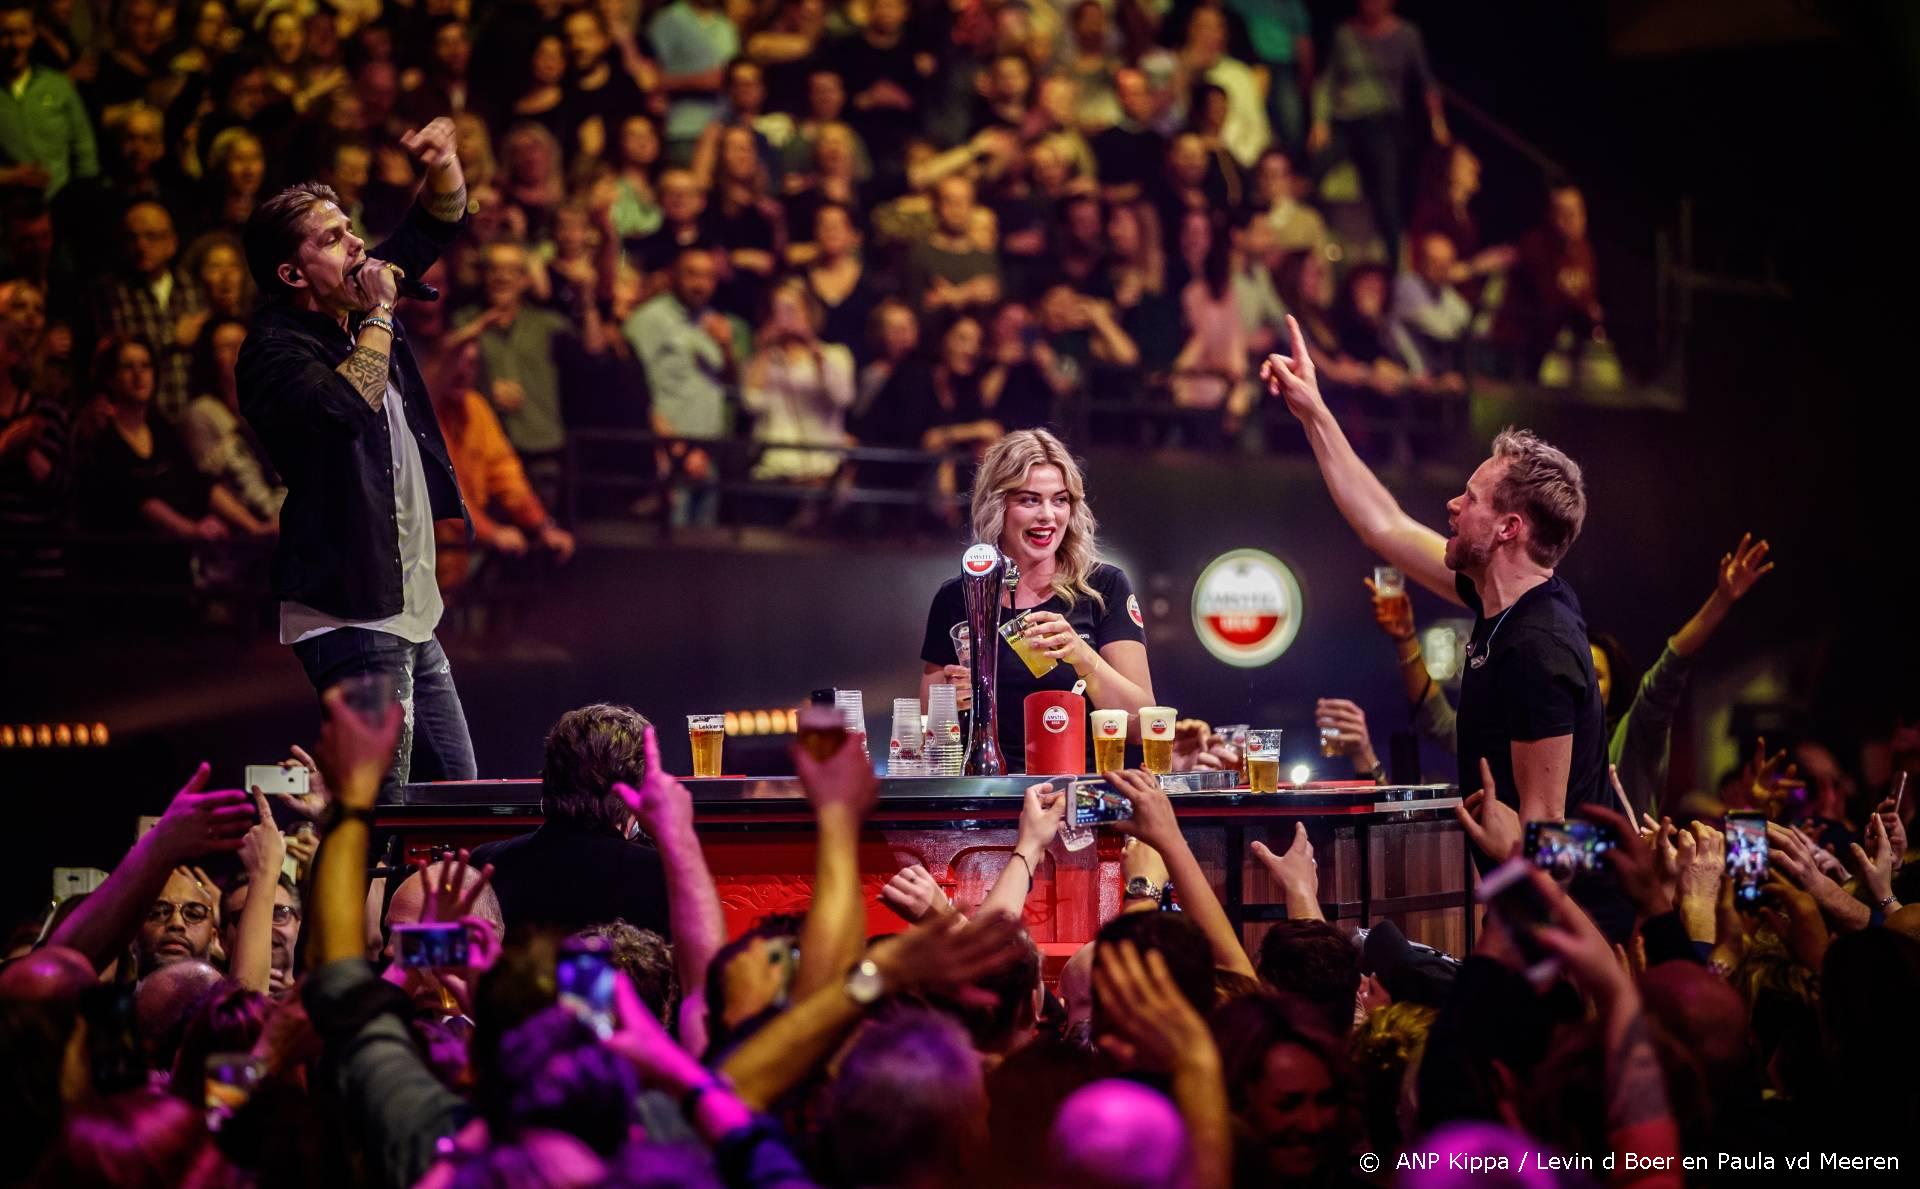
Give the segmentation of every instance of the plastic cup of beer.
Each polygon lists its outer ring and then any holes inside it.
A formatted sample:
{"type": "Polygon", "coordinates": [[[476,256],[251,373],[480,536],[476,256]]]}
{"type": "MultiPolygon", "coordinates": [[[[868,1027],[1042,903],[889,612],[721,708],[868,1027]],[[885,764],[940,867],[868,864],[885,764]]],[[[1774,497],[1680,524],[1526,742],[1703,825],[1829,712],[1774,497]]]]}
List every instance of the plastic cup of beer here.
{"type": "Polygon", "coordinates": [[[719,714],[688,715],[688,725],[693,758],[693,776],[697,778],[718,777],[721,773],[724,732],[724,716],[719,714]]]}
{"type": "Polygon", "coordinates": [[[1250,727],[1245,724],[1215,726],[1212,733],[1219,737],[1220,741],[1233,750],[1241,759],[1239,772],[1244,783],[1246,777],[1245,762],[1246,742],[1250,727]]]}
{"type": "Polygon", "coordinates": [[[1406,597],[1404,574],[1394,566],[1377,566],[1372,569],[1375,592],[1380,598],[1395,598],[1406,597]]]}
{"type": "Polygon", "coordinates": [[[1125,710],[1093,710],[1089,716],[1093,740],[1094,754],[1093,770],[1096,774],[1124,770],[1125,764],[1129,714],[1125,710]]]}
{"type": "Polygon", "coordinates": [[[1040,651],[1021,634],[1027,623],[1030,612],[1023,612],[1001,625],[1000,634],[1024,663],[1034,677],[1043,677],[1057,667],[1060,661],[1040,651]]]}
{"type": "Polygon", "coordinates": [[[1248,731],[1245,758],[1249,789],[1256,793],[1277,793],[1279,784],[1280,755],[1283,732],[1277,729],[1248,731]]]}
{"type": "Polygon", "coordinates": [[[1139,709],[1143,750],[1143,766],[1147,771],[1163,775],[1172,772],[1172,753],[1177,715],[1176,708],[1161,706],[1146,706],[1139,709]]]}
{"type": "Polygon", "coordinates": [[[963,622],[950,627],[950,638],[953,644],[957,664],[964,667],[970,665],[971,651],[970,627],[963,622]]]}
{"type": "Polygon", "coordinates": [[[1330,758],[1339,757],[1342,753],[1342,747],[1339,728],[1330,726],[1320,726],[1319,731],[1320,750],[1323,757],[1330,758]]]}
{"type": "Polygon", "coordinates": [[[796,717],[797,742],[816,760],[826,761],[846,743],[847,733],[844,714],[839,707],[819,704],[808,704],[800,708],[796,717]]]}

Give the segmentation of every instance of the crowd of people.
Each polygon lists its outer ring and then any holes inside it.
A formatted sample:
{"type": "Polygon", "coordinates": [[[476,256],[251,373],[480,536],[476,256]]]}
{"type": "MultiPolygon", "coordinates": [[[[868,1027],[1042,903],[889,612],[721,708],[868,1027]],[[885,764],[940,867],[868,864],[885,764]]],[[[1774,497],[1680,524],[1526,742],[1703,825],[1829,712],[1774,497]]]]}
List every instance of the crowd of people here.
{"type": "MultiPolygon", "coordinates": [[[[663,477],[646,507],[679,524],[713,519],[728,482],[778,493],[777,523],[821,488],[856,483],[958,490],[952,468],[844,463],[850,445],[970,455],[1010,428],[1071,424],[1068,408],[1107,405],[1126,419],[1170,409],[1146,441],[1259,450],[1268,437],[1252,366],[1299,316],[1339,401],[1395,418],[1446,403],[1477,367],[1550,378],[1571,345],[1605,335],[1581,191],[1555,184],[1540,227],[1512,244],[1483,243],[1474,207],[1482,165],[1450,129],[1420,33],[1384,0],[1365,0],[1318,45],[1304,3],[823,0],[544,0],[159,4],[8,1],[0,11],[8,89],[0,104],[0,527],[29,539],[67,528],[196,544],[195,582],[231,580],[275,531],[284,484],[235,398],[234,359],[262,297],[239,238],[256,203],[291,181],[324,181],[368,244],[398,226],[420,181],[402,137],[437,118],[452,118],[471,203],[464,231],[430,278],[446,301],[400,307],[475,515],[475,540],[442,540],[441,584],[453,591],[489,556],[570,556],[574,540],[559,518],[569,431],[624,426],[671,440],[628,447],[632,471],[663,477]],[[1361,187],[1345,219],[1321,196],[1361,187]]],[[[59,562],[7,544],[8,573],[44,578],[59,562]]],[[[142,577],[181,581],[177,549],[142,577]]]]}
{"type": "MultiPolygon", "coordinates": [[[[872,1186],[1063,1185],[1169,1189],[1442,1181],[1544,1155],[1564,1161],[1555,1184],[1671,1185],[1785,1171],[1788,1156],[1829,1153],[1848,1171],[1890,1171],[1911,1158],[1920,1110],[1895,1009],[1920,990],[1920,906],[1910,907],[1912,796],[1838,784],[1816,795],[1764,754],[1732,779],[1725,806],[1763,809],[1773,857],[1757,903],[1735,898],[1722,828],[1697,805],[1654,805],[1638,824],[1603,806],[1579,814],[1618,837],[1604,867],[1632,908],[1631,935],[1618,945],[1544,869],[1529,872],[1542,919],[1490,915],[1469,956],[1414,945],[1388,920],[1354,934],[1325,920],[1319,870],[1305,824],[1250,847],[1287,909],[1251,948],[1224,911],[1157,778],[1141,771],[1106,774],[1130,800],[1123,908],[1051,978],[1022,921],[1065,818],[1065,795],[1046,782],[1027,789],[1007,863],[978,903],[954,903],[925,868],[901,869],[878,897],[904,921],[896,933],[867,937],[859,847],[878,786],[857,741],[824,758],[792,749],[816,829],[814,893],[802,916],[770,916],[729,941],[685,786],[662,769],[648,720],[625,706],[591,705],[564,715],[547,734],[539,830],[406,869],[379,864],[371,810],[395,751],[401,708],[365,717],[334,690],[315,755],[297,752],[313,791],[289,798],[210,789],[204,764],[97,890],[72,898],[14,943],[0,970],[0,1059],[9,1127],[2,1177],[38,1185],[872,1186]],[[427,951],[408,938],[437,925],[458,938],[427,951]]],[[[1519,815],[1484,791],[1458,811],[1474,844],[1496,860],[1518,850],[1519,815]]],[[[1236,759],[1221,739],[1183,740],[1182,765],[1236,759]]],[[[1910,726],[1890,757],[1896,774],[1920,766],[1910,726]]]]}

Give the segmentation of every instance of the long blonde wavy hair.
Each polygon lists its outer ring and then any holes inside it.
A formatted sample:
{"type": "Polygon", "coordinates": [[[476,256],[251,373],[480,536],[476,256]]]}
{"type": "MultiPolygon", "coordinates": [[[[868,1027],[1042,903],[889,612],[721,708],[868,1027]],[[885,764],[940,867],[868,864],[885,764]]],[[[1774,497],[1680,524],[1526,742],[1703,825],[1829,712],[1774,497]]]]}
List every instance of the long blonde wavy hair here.
{"type": "Polygon", "coordinates": [[[1062,442],[1050,432],[1038,429],[1009,432],[989,449],[977,469],[972,494],[972,518],[975,540],[999,545],[1004,526],[1007,495],[1021,489],[1032,467],[1047,464],[1059,469],[1073,504],[1058,547],[1056,568],[1050,588],[1072,608],[1083,594],[1104,611],[1104,598],[1087,580],[1096,562],[1096,520],[1086,500],[1083,474],[1062,442]]]}

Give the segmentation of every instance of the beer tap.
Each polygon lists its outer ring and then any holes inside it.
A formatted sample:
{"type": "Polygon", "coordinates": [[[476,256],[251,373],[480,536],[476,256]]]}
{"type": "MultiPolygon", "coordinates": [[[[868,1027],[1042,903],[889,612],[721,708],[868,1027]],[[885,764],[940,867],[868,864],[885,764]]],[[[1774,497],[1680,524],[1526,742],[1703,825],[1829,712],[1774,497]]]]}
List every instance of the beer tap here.
{"type": "Polygon", "coordinates": [[[963,554],[962,588],[965,598],[971,647],[969,664],[971,696],[970,734],[964,769],[967,775],[1002,775],[1008,770],[997,740],[997,646],[1004,593],[1018,583],[1018,568],[994,545],[979,542],[963,554]]]}

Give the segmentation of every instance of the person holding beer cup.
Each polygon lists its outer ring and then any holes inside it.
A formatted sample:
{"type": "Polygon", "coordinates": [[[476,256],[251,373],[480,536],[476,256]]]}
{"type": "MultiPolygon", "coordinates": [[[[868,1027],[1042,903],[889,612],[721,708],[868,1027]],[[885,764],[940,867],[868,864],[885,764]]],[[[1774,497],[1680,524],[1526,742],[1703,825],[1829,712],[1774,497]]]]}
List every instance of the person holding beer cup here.
{"type": "MultiPolygon", "coordinates": [[[[1002,614],[1005,640],[969,641],[973,650],[988,649],[999,668],[999,743],[1010,763],[1020,764],[1025,754],[1024,698],[1038,690],[1069,690],[1082,679],[1091,708],[1132,711],[1155,703],[1139,602],[1123,570],[1097,561],[1096,522],[1087,501],[1082,473],[1060,440],[1043,429],[1010,432],[987,451],[977,470],[972,495],[972,521],[976,540],[996,544],[1018,568],[1019,580],[1002,614]]],[[[965,601],[958,575],[942,585],[931,602],[922,651],[921,701],[924,706],[933,684],[952,683],[962,710],[970,705],[969,669],[959,659],[951,628],[966,621],[965,601]]]]}

